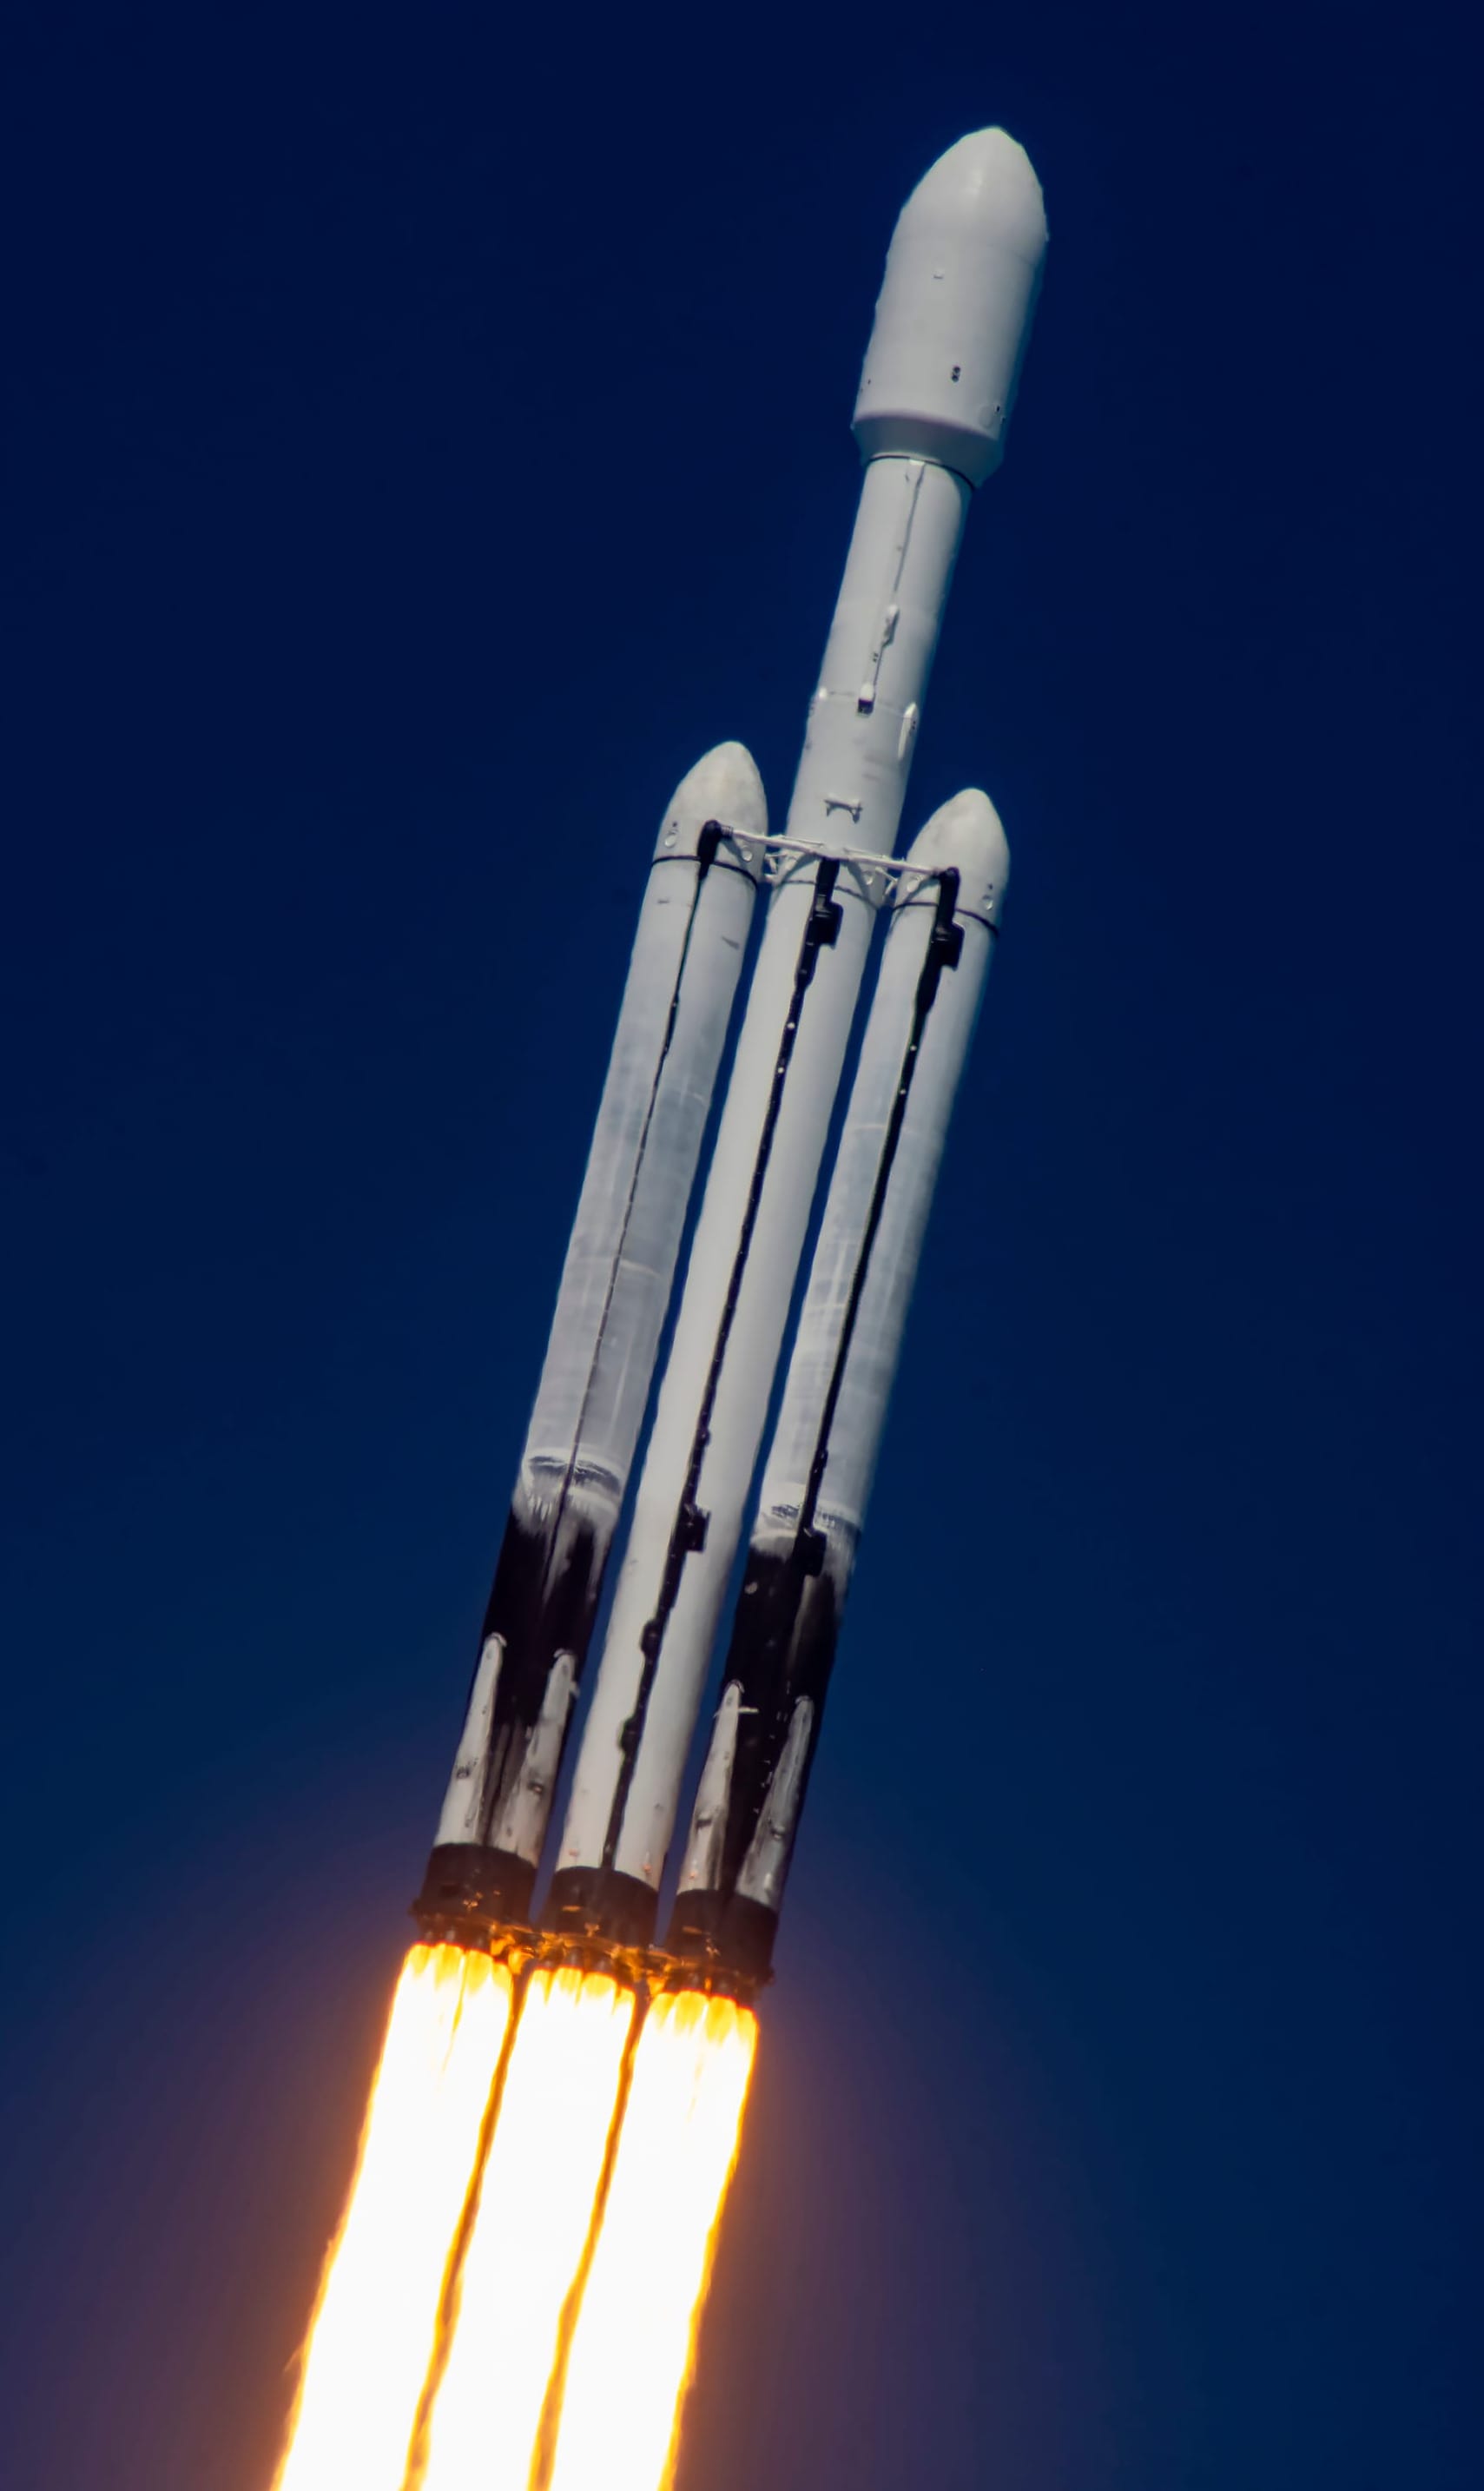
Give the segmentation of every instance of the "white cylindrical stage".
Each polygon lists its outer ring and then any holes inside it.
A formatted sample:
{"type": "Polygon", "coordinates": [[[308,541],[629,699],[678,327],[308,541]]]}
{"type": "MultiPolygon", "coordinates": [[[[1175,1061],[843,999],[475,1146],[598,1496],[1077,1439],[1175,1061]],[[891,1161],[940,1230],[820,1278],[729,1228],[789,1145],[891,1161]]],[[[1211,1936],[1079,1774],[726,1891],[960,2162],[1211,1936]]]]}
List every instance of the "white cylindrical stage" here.
{"type": "Polygon", "coordinates": [[[676,789],[658,834],[547,1349],[482,1634],[465,1726],[418,1911],[426,1922],[525,1919],[548,1819],[557,1771],[650,1390],[688,1206],[762,874],[767,806],[755,765],[741,744],[725,744],[706,754],[676,789]]]}
{"type": "Polygon", "coordinates": [[[753,1980],[766,1975],[786,1875],[949,1120],[980,1006],[1008,875],[1008,848],[990,800],[971,789],[938,810],[914,843],[892,915],[764,1477],[715,1721],[695,1804],[669,1940],[670,1948],[753,1980]]]}

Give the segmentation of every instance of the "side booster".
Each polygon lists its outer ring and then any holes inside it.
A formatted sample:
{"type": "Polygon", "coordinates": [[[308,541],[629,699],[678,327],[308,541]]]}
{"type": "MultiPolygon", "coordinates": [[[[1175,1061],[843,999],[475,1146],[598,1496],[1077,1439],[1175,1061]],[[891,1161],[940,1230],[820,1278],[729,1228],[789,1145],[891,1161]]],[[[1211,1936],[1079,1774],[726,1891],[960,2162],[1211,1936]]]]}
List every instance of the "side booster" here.
{"type": "Polygon", "coordinates": [[[979,791],[966,791],[936,813],[911,847],[895,902],[748,1548],[745,1572],[667,1941],[670,1950],[753,1983],[769,1976],[773,1938],[949,1119],[982,998],[1008,874],[1008,851],[994,808],[979,791]]]}
{"type": "Polygon", "coordinates": [[[526,1921],[563,1748],[645,1409],[713,1091],[763,869],[767,801],[751,756],[736,743],[708,752],[676,789],[658,834],[558,1302],[481,1634],[463,1735],[416,1912],[429,1928],[526,1921]]]}

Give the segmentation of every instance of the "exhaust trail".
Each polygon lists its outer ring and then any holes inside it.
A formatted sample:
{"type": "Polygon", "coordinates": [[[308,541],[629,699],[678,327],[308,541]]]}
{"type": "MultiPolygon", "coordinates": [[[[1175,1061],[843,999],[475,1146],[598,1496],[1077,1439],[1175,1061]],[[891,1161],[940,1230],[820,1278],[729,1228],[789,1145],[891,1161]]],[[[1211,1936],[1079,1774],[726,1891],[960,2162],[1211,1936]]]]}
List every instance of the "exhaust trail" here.
{"type": "Polygon", "coordinates": [[[273,2491],[400,2491],[423,2382],[434,2348],[451,2243],[455,2239],[513,2006],[510,1974],[489,1958],[449,1946],[412,1948],[399,1978],[362,2136],[356,2172],[341,2226],[329,2251],[302,2361],[301,2378],[273,2491]]]}
{"type": "Polygon", "coordinates": [[[647,2010],[635,2047],[630,2084],[598,2236],[571,2340],[553,2462],[533,2483],[532,2491],[663,2491],[673,2474],[679,2425],[722,2205],[735,2162],[758,2032],[753,2014],[729,1999],[691,1992],[655,1997],[647,2010]]]}
{"type": "MultiPolygon", "coordinates": [[[[564,1969],[534,1971],[526,1987],[460,2273],[453,2281],[442,2374],[429,2377],[428,2414],[407,2471],[407,2491],[527,2491],[567,2304],[584,2259],[608,2150],[636,2005],[633,1992],[607,1976],[564,1969]]],[[[344,2491],[365,2491],[363,2482],[346,2475],[344,2491]]]]}

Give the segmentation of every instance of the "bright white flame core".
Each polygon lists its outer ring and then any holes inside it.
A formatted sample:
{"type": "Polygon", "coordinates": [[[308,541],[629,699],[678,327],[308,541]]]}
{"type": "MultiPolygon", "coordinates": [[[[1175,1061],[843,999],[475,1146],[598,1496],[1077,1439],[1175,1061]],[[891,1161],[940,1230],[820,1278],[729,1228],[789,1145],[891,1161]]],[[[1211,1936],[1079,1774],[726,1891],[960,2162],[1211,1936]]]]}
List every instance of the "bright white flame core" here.
{"type": "Polygon", "coordinates": [[[639,2032],[630,2089],[600,2233],[573,2337],[550,2491],[662,2491],[672,2474],[679,2418],[721,2208],[734,2163],[756,2041],[756,2018],[731,2001],[688,1993],[655,1998],[639,2032]]]}
{"type": "MultiPolygon", "coordinates": [[[[421,2491],[526,2491],[564,2309],[584,2256],[615,2112],[622,2064],[634,2010],[634,1996],[608,1978],[565,1970],[534,1972],[525,1992],[462,2273],[451,2347],[433,2407],[424,2467],[414,2474],[421,2491]]],[[[364,2489],[346,2474],[346,2491],[364,2489]]]]}
{"type": "Polygon", "coordinates": [[[340,2230],[327,2259],[276,2491],[400,2491],[410,2437],[433,2347],[447,2262],[464,2203],[511,2007],[511,1977],[488,1958],[453,1948],[416,1946],[400,1974],[361,2143],[357,2172],[340,2230]]]}

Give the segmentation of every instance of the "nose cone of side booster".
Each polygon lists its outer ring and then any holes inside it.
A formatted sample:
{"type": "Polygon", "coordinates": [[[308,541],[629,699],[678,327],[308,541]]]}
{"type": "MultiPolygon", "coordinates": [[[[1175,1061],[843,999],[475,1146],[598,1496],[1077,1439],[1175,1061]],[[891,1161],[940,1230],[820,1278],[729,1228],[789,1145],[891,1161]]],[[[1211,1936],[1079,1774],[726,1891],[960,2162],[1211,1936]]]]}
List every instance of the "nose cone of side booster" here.
{"type": "Polygon", "coordinates": [[[713,820],[744,843],[766,839],[768,825],[766,794],[756,766],[746,747],[731,740],[707,750],[680,782],[665,811],[655,848],[655,859],[695,857],[700,831],[713,820]]]}
{"type": "Polygon", "coordinates": [[[1024,149],[1002,130],[993,128],[964,136],[934,163],[909,198],[895,225],[852,425],[863,459],[893,454],[929,457],[977,485],[998,467],[1038,288],[1048,235],[1040,185],[1024,149]]]}
{"type": "Polygon", "coordinates": [[[1010,864],[1007,840],[996,809],[984,792],[972,788],[955,795],[934,812],[911,845],[905,861],[912,867],[942,872],[951,868],[959,872],[960,880],[954,914],[974,916],[996,929],[1001,921],[1010,864]]]}

